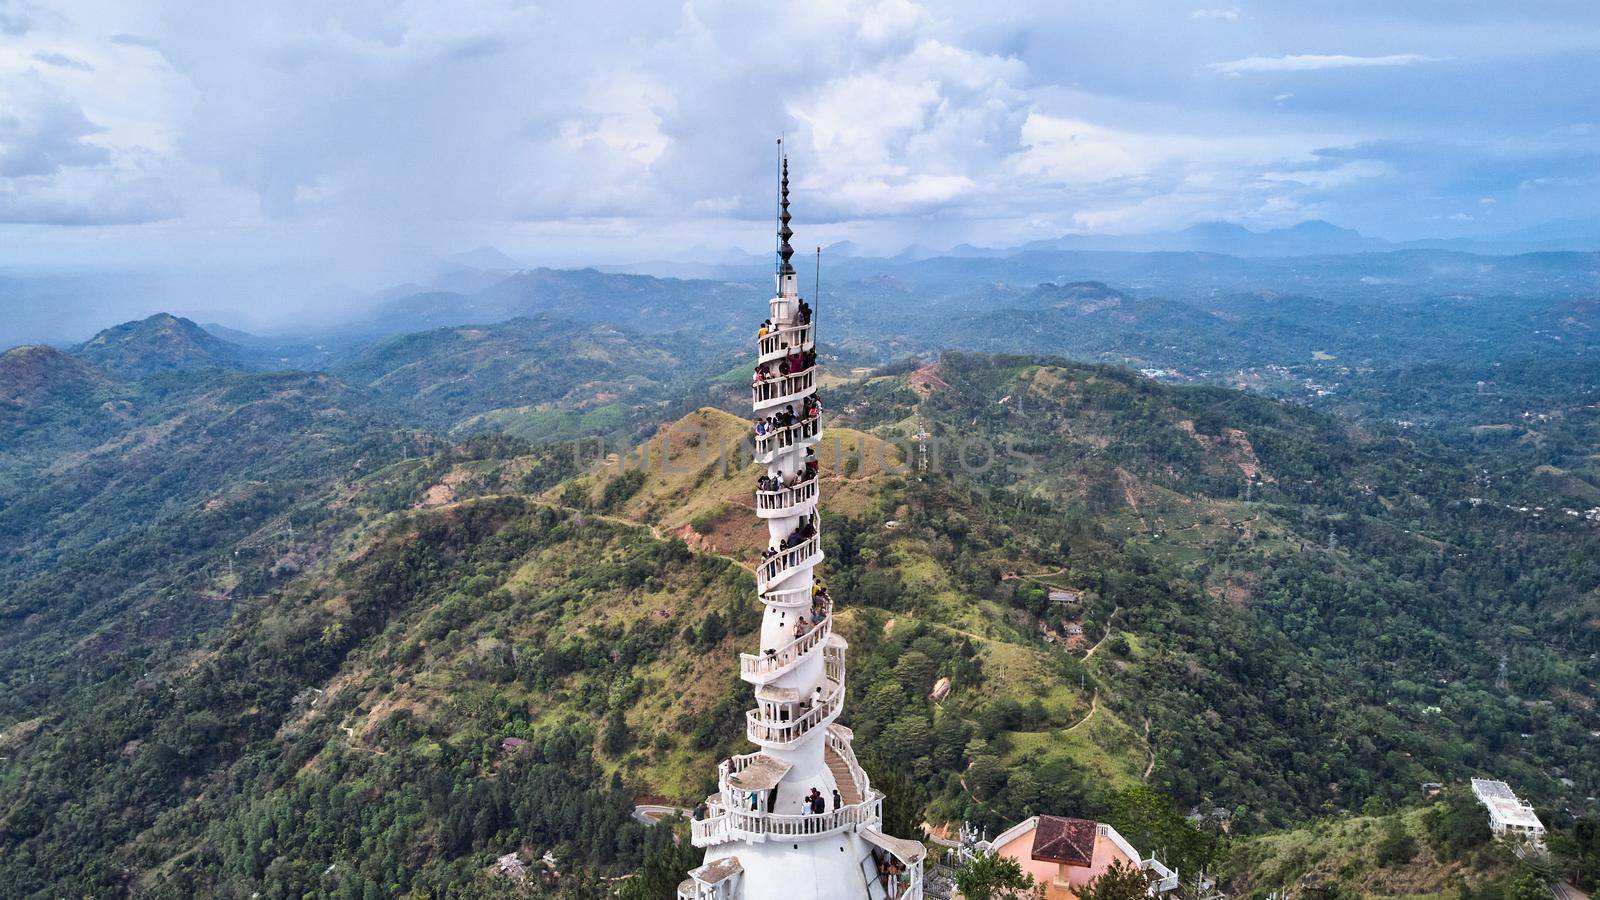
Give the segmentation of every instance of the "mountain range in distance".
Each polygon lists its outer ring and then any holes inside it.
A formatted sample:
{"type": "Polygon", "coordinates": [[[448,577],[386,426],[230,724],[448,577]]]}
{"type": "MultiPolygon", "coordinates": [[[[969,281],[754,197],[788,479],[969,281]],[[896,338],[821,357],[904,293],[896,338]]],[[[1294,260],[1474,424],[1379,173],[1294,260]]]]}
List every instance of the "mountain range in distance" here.
{"type": "MultiPolygon", "coordinates": [[[[1443,250],[1486,255],[1600,250],[1600,223],[1579,220],[1552,222],[1484,238],[1432,238],[1399,242],[1371,236],[1315,218],[1287,227],[1255,231],[1238,224],[1220,221],[1202,222],[1174,231],[1127,234],[1068,234],[1011,246],[987,247],[964,243],[943,249],[915,244],[890,257],[875,256],[849,239],[824,246],[824,257],[858,259],[886,258],[901,261],[940,258],[1005,258],[1027,253],[1048,252],[1206,253],[1249,258],[1342,255],[1410,250],[1443,250]]],[[[684,254],[682,259],[603,268],[625,271],[663,272],[660,267],[765,265],[770,261],[767,254],[750,254],[736,248],[720,250],[700,246],[684,254]]],[[[479,248],[460,258],[482,258],[489,254],[504,257],[492,248],[479,248]]]]}
{"type": "MultiPolygon", "coordinates": [[[[253,336],[229,338],[292,365],[321,364],[329,346],[441,326],[488,322],[541,312],[582,320],[611,318],[599,308],[636,298],[652,304],[643,314],[669,326],[683,311],[707,312],[722,325],[735,296],[764,284],[771,275],[767,256],[700,246],[674,259],[577,268],[532,267],[489,245],[459,254],[418,254],[407,272],[383,289],[357,289],[310,264],[185,274],[129,269],[68,272],[20,267],[0,268],[0,293],[13,313],[0,327],[0,346],[42,342],[69,348],[104,326],[164,311],[253,336]]],[[[1390,303],[1433,297],[1537,294],[1575,296],[1596,293],[1594,249],[1600,247],[1600,225],[1586,222],[1556,223],[1491,240],[1435,240],[1393,243],[1319,220],[1259,233],[1229,223],[1206,223],[1160,235],[1068,235],[1007,248],[959,246],[940,251],[913,247],[893,257],[873,257],[847,240],[824,248],[822,300],[837,303],[863,302],[901,285],[910,290],[953,296],[1046,283],[1104,282],[1128,293],[1163,300],[1192,301],[1245,292],[1303,295],[1341,302],[1390,303]]]]}

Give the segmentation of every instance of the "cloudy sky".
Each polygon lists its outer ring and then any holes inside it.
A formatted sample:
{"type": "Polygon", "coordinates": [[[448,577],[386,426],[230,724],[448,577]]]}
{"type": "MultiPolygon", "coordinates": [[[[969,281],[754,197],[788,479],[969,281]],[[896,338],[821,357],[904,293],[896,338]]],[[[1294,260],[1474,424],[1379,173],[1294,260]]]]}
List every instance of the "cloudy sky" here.
{"type": "Polygon", "coordinates": [[[1223,219],[1262,229],[1317,217],[1387,238],[1502,234],[1553,220],[1595,218],[1600,188],[1600,3],[1359,0],[1225,3],[816,0],[801,3],[464,0],[280,0],[254,4],[147,0],[0,0],[0,263],[140,259],[375,258],[494,245],[526,261],[636,260],[695,255],[697,247],[770,247],[775,136],[788,134],[802,244],[850,238],[874,250],[971,242],[998,246],[1069,232],[1146,232],[1223,219]]]}

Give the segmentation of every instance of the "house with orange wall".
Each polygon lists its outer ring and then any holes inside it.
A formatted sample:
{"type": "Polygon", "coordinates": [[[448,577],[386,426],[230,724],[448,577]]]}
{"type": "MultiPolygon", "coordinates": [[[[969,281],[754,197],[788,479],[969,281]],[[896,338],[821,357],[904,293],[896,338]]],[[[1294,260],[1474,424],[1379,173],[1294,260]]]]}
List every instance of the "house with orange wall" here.
{"type": "Polygon", "coordinates": [[[1034,816],[1006,830],[991,841],[981,842],[978,847],[1015,860],[1043,887],[1045,900],[1072,900],[1092,881],[1118,862],[1143,870],[1151,880],[1151,896],[1159,896],[1178,889],[1178,874],[1153,857],[1145,858],[1110,825],[1091,820],[1053,816],[1034,816]]]}

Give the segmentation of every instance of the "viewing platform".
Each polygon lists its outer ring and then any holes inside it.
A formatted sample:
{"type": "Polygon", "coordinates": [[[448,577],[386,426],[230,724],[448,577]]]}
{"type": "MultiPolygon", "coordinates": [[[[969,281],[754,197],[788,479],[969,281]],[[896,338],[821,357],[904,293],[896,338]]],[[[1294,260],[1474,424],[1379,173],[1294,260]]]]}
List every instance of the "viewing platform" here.
{"type": "Polygon", "coordinates": [[[759,339],[759,352],[756,365],[763,364],[783,358],[796,350],[804,351],[813,349],[812,324],[806,323],[780,328],[759,339]]]}
{"type": "Polygon", "coordinates": [[[817,366],[813,366],[799,373],[770,378],[751,385],[753,407],[757,415],[780,409],[786,405],[797,405],[802,403],[805,396],[813,391],[817,366]]]}
{"type": "Polygon", "coordinates": [[[825,556],[820,549],[820,532],[807,539],[800,544],[780,552],[764,561],[758,566],[756,574],[758,593],[765,593],[770,587],[779,584],[803,570],[819,564],[825,556]]]}
{"type": "Polygon", "coordinates": [[[747,738],[753,743],[766,748],[782,748],[791,746],[818,727],[831,724],[842,710],[844,698],[844,653],[847,643],[836,634],[830,636],[823,644],[824,662],[823,697],[814,702],[795,689],[761,685],[756,690],[757,708],[746,711],[747,738]]]}
{"type": "Polygon", "coordinates": [[[691,839],[695,847],[706,847],[737,839],[759,842],[772,838],[816,837],[868,827],[881,827],[883,793],[874,790],[868,798],[857,804],[845,806],[819,814],[786,815],[744,810],[727,810],[718,796],[709,805],[712,813],[705,820],[691,822],[691,839]]]}
{"type": "Polygon", "coordinates": [[[764,466],[770,465],[780,452],[791,447],[813,445],[821,437],[821,423],[819,417],[814,417],[764,435],[754,437],[754,451],[756,464],[764,466]]]}
{"type": "Polygon", "coordinates": [[[811,512],[818,497],[818,479],[815,476],[795,486],[771,491],[756,491],[755,497],[757,515],[761,518],[785,518],[811,512]]]}

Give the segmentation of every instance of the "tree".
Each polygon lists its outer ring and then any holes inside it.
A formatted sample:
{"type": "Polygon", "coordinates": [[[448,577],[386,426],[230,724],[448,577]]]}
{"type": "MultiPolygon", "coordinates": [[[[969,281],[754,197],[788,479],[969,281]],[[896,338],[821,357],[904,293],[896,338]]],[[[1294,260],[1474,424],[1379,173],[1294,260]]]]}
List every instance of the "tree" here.
{"type": "Polygon", "coordinates": [[[1530,872],[1521,872],[1510,880],[1506,887],[1503,895],[1506,900],[1544,900],[1550,896],[1550,891],[1543,879],[1530,872]]]}
{"type": "Polygon", "coordinates": [[[632,742],[632,736],[627,726],[623,713],[620,709],[613,709],[608,716],[602,736],[602,748],[607,754],[615,756],[628,749],[632,742]]]}
{"type": "Polygon", "coordinates": [[[622,882],[617,894],[623,900],[670,900],[675,897],[678,884],[685,878],[687,872],[700,864],[703,854],[687,840],[674,840],[672,823],[663,823],[651,827],[646,833],[644,862],[634,877],[622,882]]]}
{"type": "MultiPolygon", "coordinates": [[[[1164,861],[1183,871],[1207,869],[1216,853],[1216,839],[1199,830],[1175,810],[1171,800],[1152,788],[1142,784],[1113,793],[1109,799],[1110,813],[1108,818],[1118,831],[1136,847],[1146,851],[1160,847],[1164,861]]],[[[1242,813],[1234,821],[1243,821],[1242,813]]]]}
{"type": "Polygon", "coordinates": [[[1130,864],[1115,860],[1105,873],[1091,881],[1079,896],[1080,900],[1142,900],[1148,896],[1149,882],[1143,871],[1130,864]]]}
{"type": "Polygon", "coordinates": [[[1550,836],[1551,850],[1561,863],[1563,869],[1577,887],[1584,888],[1593,887],[1600,872],[1600,820],[1592,816],[1587,816],[1576,821],[1570,830],[1553,832],[1550,836]]]}
{"type": "Polygon", "coordinates": [[[1423,821],[1430,840],[1441,856],[1447,859],[1459,859],[1469,851],[1488,844],[1491,836],[1482,808],[1472,794],[1463,787],[1454,787],[1441,794],[1434,807],[1424,814],[1423,821]]]}
{"type": "Polygon", "coordinates": [[[1376,849],[1376,859],[1380,866],[1388,867],[1410,861],[1417,854],[1417,842],[1399,819],[1395,818],[1390,821],[1383,836],[1378,843],[1376,849]]]}
{"type": "Polygon", "coordinates": [[[956,887],[966,900],[1010,900],[1023,897],[1035,887],[1034,878],[1022,870],[1020,864],[1014,859],[986,851],[980,851],[958,869],[955,875],[956,887]]]}

